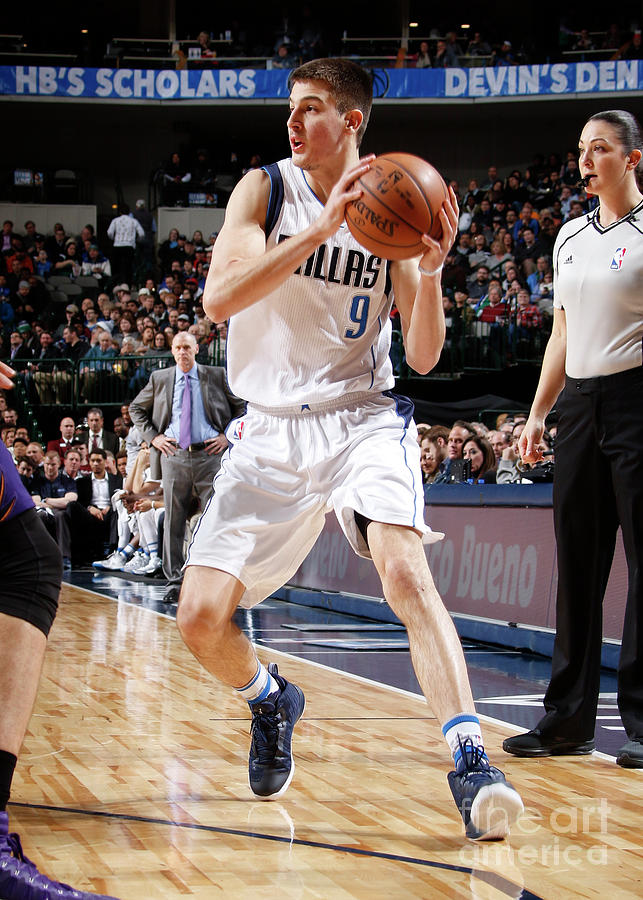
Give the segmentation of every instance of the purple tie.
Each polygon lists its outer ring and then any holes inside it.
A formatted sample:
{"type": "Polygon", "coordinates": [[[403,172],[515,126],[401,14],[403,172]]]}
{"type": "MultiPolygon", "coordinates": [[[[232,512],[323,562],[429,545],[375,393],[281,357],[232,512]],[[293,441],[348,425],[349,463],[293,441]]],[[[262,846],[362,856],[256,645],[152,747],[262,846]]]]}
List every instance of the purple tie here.
{"type": "Polygon", "coordinates": [[[183,449],[187,449],[191,443],[191,415],[192,409],[191,396],[190,379],[186,373],[184,376],[184,389],[180,421],[179,446],[183,449]]]}

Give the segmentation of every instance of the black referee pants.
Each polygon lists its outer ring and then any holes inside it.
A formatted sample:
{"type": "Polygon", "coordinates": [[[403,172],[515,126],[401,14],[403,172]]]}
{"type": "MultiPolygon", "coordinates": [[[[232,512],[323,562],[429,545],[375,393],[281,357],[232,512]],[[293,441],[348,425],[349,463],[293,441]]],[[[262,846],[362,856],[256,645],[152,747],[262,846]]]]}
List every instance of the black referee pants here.
{"type": "Polygon", "coordinates": [[[557,547],[558,579],[556,632],[551,679],[545,698],[546,715],[538,726],[543,732],[580,741],[590,740],[594,735],[600,673],[603,599],[613,558],[617,528],[621,525],[628,570],[628,589],[623,638],[618,671],[618,706],[629,740],[643,740],[643,367],[612,375],[580,380],[568,377],[557,406],[560,414],[556,445],[554,489],[554,519],[557,547]]]}

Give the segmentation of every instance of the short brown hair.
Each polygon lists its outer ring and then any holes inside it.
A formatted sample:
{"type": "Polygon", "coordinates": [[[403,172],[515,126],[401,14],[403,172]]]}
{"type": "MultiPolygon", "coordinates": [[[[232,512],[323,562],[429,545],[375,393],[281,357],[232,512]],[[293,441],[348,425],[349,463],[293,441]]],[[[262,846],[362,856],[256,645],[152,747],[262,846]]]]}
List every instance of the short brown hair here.
{"type": "Polygon", "coordinates": [[[441,425],[435,425],[428,429],[423,438],[423,440],[427,440],[433,443],[437,442],[437,440],[441,438],[446,446],[448,441],[450,430],[447,426],[441,425]]]}
{"type": "Polygon", "coordinates": [[[355,62],[344,58],[323,58],[309,61],[300,66],[291,73],[288,80],[289,91],[295,82],[318,80],[327,84],[333,95],[338,112],[341,116],[352,109],[359,109],[363,115],[363,120],[356,136],[357,148],[360,145],[368,123],[373,99],[373,82],[371,73],[355,62]]]}

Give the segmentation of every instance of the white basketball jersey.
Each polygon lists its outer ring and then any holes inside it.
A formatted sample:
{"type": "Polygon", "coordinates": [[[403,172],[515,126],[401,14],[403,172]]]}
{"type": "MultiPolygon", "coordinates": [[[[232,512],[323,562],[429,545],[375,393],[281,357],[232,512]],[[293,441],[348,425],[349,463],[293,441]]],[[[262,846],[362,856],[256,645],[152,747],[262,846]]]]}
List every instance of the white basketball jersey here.
{"type": "Polygon", "coordinates": [[[565,310],[567,329],[566,373],[574,379],[608,375],[642,365],[643,315],[643,202],[625,216],[608,227],[600,226],[599,209],[565,223],[559,232],[554,250],[554,305],[565,310]]]}
{"type": "MultiPolygon", "coordinates": [[[[384,391],[393,388],[394,382],[389,355],[391,327],[390,319],[391,299],[386,294],[386,262],[360,246],[343,223],[337,232],[318,248],[280,287],[252,306],[230,318],[227,351],[228,379],[232,391],[241,398],[267,408],[299,407],[333,402],[347,395],[384,391]]],[[[265,168],[272,182],[265,230],[268,249],[304,230],[320,216],[323,206],[309,186],[304,172],[287,159],[265,168]]]]}

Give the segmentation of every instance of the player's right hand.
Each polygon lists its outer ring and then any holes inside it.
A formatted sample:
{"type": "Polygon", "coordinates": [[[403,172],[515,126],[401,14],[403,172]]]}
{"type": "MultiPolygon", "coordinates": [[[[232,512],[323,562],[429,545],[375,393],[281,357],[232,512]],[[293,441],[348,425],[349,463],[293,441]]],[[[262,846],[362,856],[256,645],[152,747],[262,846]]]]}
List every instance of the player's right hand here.
{"type": "Polygon", "coordinates": [[[370,154],[360,159],[358,164],[345,171],[333,188],[326,201],[323,211],[318,220],[318,225],[323,228],[327,237],[334,234],[344,222],[345,210],[348,203],[358,199],[362,193],[362,188],[355,182],[367,172],[375,158],[375,154],[370,154]]]}
{"type": "Polygon", "coordinates": [[[15,377],[16,372],[9,366],[2,362],[0,362],[0,389],[4,389],[11,390],[14,386],[12,379],[15,377]]]}

